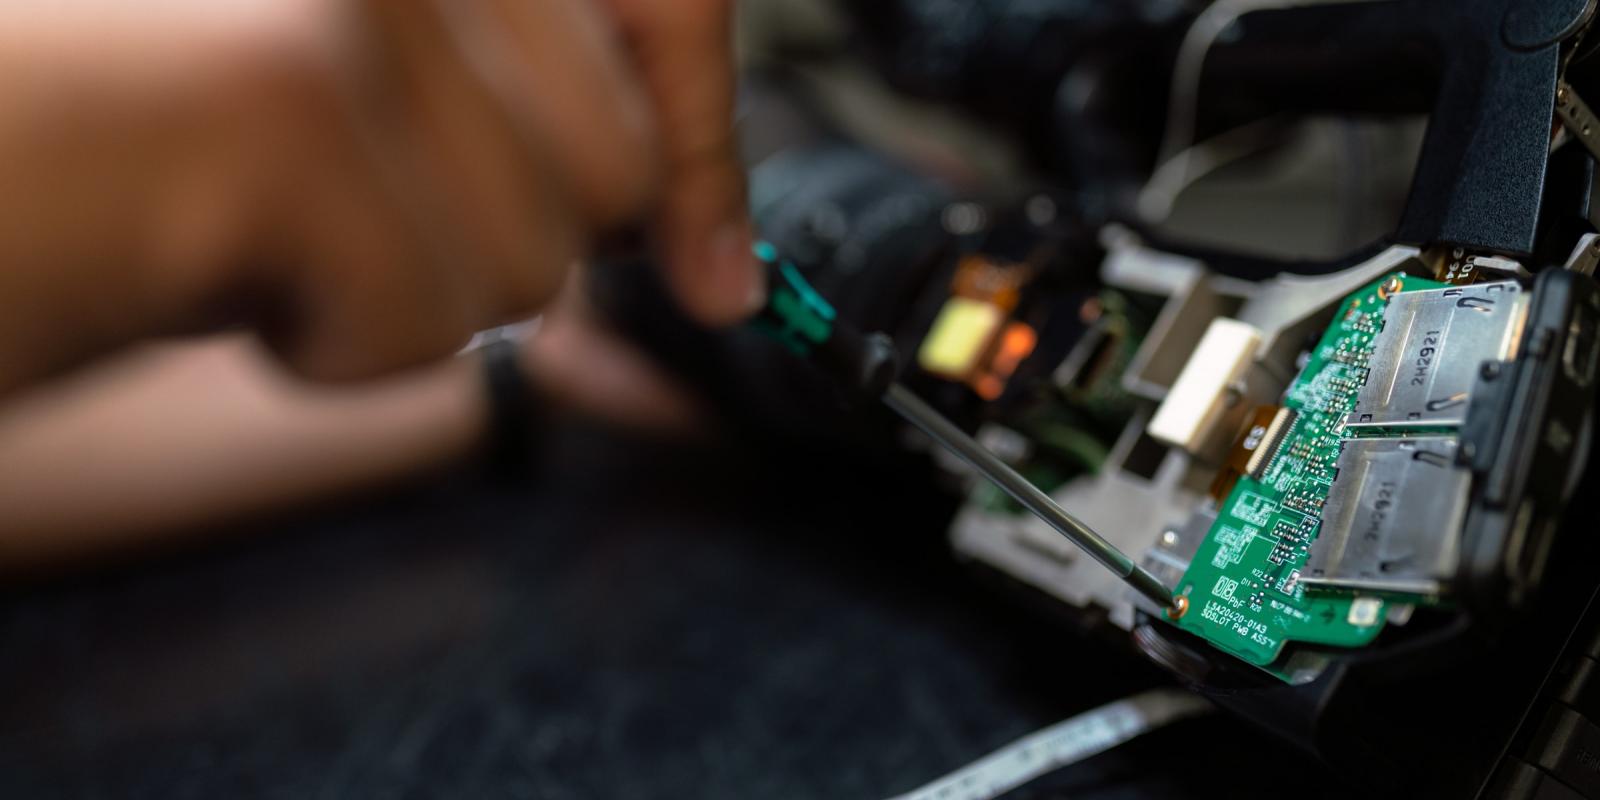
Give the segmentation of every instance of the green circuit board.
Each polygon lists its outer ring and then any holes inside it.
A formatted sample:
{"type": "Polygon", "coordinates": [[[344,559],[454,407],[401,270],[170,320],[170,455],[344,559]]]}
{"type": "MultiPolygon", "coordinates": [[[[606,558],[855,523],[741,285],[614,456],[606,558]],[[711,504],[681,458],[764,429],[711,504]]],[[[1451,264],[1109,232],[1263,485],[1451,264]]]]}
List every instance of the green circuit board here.
{"type": "Polygon", "coordinates": [[[1176,624],[1227,652],[1286,679],[1288,675],[1272,667],[1289,641],[1355,648],[1370,643],[1382,629],[1386,610],[1383,598],[1322,589],[1310,590],[1298,581],[1319,528],[1344,436],[1344,419],[1355,404],[1372,351],[1373,340],[1383,323],[1388,293],[1398,285],[1404,291],[1439,288],[1445,284],[1404,275],[1386,277],[1347,297],[1282,402],[1293,413],[1287,431],[1274,445],[1274,454],[1258,476],[1242,475],[1220,505],[1217,518],[1176,589],[1189,600],[1189,608],[1176,624]]]}

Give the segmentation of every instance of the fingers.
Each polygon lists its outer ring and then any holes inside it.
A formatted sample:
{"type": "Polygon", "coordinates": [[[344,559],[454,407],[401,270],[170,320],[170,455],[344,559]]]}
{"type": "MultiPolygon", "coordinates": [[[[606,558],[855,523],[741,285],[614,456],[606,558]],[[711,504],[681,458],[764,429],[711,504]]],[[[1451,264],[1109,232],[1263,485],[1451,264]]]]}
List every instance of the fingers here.
{"type": "Polygon", "coordinates": [[[665,246],[669,282],[687,310],[706,324],[729,324],[750,316],[763,302],[766,288],[750,254],[751,234],[747,216],[743,170],[739,162],[732,121],[735,88],[731,0],[605,0],[623,30],[653,105],[662,142],[665,171],[658,225],[665,246]]]}
{"type": "MultiPolygon", "coordinates": [[[[163,142],[157,154],[145,143],[129,162],[145,165],[124,179],[102,169],[72,191],[120,199],[107,234],[84,235],[83,201],[67,196],[51,207],[79,225],[46,242],[32,225],[14,252],[54,254],[58,267],[68,251],[57,239],[99,241],[80,262],[161,265],[129,270],[129,290],[114,298],[90,272],[58,293],[66,306],[98,298],[123,316],[70,353],[85,358],[128,338],[240,321],[242,297],[270,327],[271,342],[293,367],[318,378],[356,378],[450,354],[475,331],[538,310],[598,235],[656,211],[671,283],[689,310],[706,323],[730,323],[753,311],[763,292],[750,253],[742,177],[732,138],[733,81],[728,0],[249,0],[228,13],[183,16],[191,0],[166,0],[149,20],[131,11],[95,30],[138,44],[73,62],[89,84],[105,85],[137,113],[114,114],[88,103],[75,129],[95,136],[60,142],[62,163],[95,163],[96,143],[163,142]]],[[[79,26],[62,24],[56,29],[69,46],[79,26]]]]}
{"type": "Polygon", "coordinates": [[[689,433],[705,420],[693,394],[661,366],[605,325],[590,303],[583,285],[584,272],[573,272],[566,287],[547,310],[537,331],[521,343],[522,364],[537,387],[555,404],[613,424],[663,434],[689,433]]]}
{"type": "Polygon", "coordinates": [[[298,29],[320,37],[311,46],[263,48],[257,86],[227,87],[266,109],[254,123],[274,141],[265,224],[251,257],[272,264],[263,284],[287,283],[286,299],[267,321],[268,342],[293,368],[317,379],[361,378],[452,354],[477,330],[532,313],[549,300],[595,236],[657,209],[671,282],[688,311],[709,324],[731,323],[752,313],[764,290],[751,258],[742,176],[732,138],[733,75],[728,1],[632,0],[344,0],[302,5],[329,18],[298,29]]]}
{"type": "Polygon", "coordinates": [[[639,213],[648,197],[652,159],[641,98],[628,101],[618,55],[597,46],[599,25],[559,3],[519,4],[536,9],[509,27],[493,5],[367,0],[353,4],[353,38],[338,42],[331,71],[311,70],[299,94],[326,99],[332,110],[304,101],[286,117],[307,120],[306,129],[287,138],[302,142],[279,194],[279,228],[290,234],[272,245],[274,262],[291,265],[292,301],[273,327],[272,344],[295,369],[317,378],[359,378],[450,354],[475,331],[535,311],[553,295],[595,230],[639,213]],[[512,27],[539,31],[540,47],[505,36],[512,27]]]}
{"type": "Polygon", "coordinates": [[[460,4],[362,0],[373,41],[360,50],[371,62],[356,86],[360,132],[390,193],[411,215],[412,226],[427,236],[435,268],[463,274],[474,291],[472,313],[483,326],[542,306],[561,284],[566,269],[577,256],[589,223],[573,209],[572,182],[562,174],[535,120],[514,110],[505,89],[522,83],[516,70],[487,71],[470,62],[467,54],[483,50],[478,40],[453,29],[446,12],[460,4]]]}
{"type": "MultiPolygon", "coordinates": [[[[500,99],[542,148],[561,155],[556,164],[586,223],[599,231],[638,221],[653,201],[662,176],[657,142],[658,128],[647,99],[619,46],[614,29],[589,0],[530,2],[523,0],[496,0],[476,4],[482,13],[456,15],[459,28],[473,43],[468,52],[500,99]]],[[[474,4],[448,5],[458,11],[474,4]]]]}

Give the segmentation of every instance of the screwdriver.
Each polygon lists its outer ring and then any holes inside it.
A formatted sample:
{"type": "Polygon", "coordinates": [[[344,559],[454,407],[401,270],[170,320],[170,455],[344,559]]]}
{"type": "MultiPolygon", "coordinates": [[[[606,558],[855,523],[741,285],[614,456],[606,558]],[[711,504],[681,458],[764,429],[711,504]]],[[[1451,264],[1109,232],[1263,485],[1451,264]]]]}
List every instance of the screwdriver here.
{"type": "Polygon", "coordinates": [[[752,323],[797,356],[813,361],[834,379],[861,397],[882,400],[891,410],[972,467],[977,472],[1076,545],[1174,618],[1181,617],[1188,607],[1187,597],[1176,596],[1160,580],[1075,517],[931,406],[897,381],[898,359],[892,340],[884,333],[863,334],[838,319],[837,312],[769,242],[758,242],[753,250],[767,272],[770,298],[752,323]]]}

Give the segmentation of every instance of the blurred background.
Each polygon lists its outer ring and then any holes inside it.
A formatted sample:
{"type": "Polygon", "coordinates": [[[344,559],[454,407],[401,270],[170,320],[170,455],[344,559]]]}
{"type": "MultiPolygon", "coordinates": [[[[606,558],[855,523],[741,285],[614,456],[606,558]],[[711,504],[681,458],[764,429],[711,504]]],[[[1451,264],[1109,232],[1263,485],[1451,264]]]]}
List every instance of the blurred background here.
{"type": "MultiPolygon", "coordinates": [[[[455,363],[357,390],[309,387],[278,373],[248,338],[162,342],[37,389],[0,408],[0,503],[8,523],[0,612],[0,794],[17,797],[886,797],[909,791],[1040,727],[1174,679],[996,570],[953,556],[947,534],[968,482],[884,414],[852,407],[835,388],[753,333],[706,333],[674,315],[648,261],[605,257],[585,270],[581,291],[538,320],[488,335],[455,363]]],[[[1350,97],[1311,98],[1272,72],[1295,62],[1235,23],[1254,4],[1195,0],[745,0],[740,6],[740,133],[755,223],[860,328],[891,332],[915,367],[907,380],[939,408],[970,427],[994,421],[1051,443],[1026,469],[1041,484],[1095,472],[1140,404],[1119,379],[1166,297],[1102,284],[1101,263],[1119,236],[1204,255],[1229,279],[1258,282],[1295,263],[1314,273],[1371,252],[1399,227],[1426,128],[1429,87],[1381,80],[1405,64],[1342,73],[1350,97]],[[923,353],[953,286],[1008,299],[1018,321],[1009,358],[979,368],[923,353]],[[1035,395],[1070,360],[1069,401],[1040,416],[1035,395]]],[[[1006,797],[1344,796],[1344,779],[1230,716],[1192,718],[1032,783],[1006,797]],[[1223,768],[1247,741],[1253,757],[1248,781],[1223,768]]]]}

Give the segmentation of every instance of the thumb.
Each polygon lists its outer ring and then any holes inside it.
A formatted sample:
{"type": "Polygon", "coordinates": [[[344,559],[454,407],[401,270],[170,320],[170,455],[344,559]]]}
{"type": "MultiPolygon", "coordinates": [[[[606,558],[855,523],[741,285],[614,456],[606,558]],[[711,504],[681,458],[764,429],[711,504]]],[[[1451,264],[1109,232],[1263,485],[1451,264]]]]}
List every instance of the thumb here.
{"type": "Polygon", "coordinates": [[[667,280],[687,312],[705,324],[720,325],[740,321],[757,311],[765,298],[764,280],[751,255],[751,228],[748,220],[743,170],[739,161],[733,126],[735,82],[731,0],[606,0],[626,38],[657,117],[662,138],[666,181],[656,222],[665,248],[667,280]]]}

